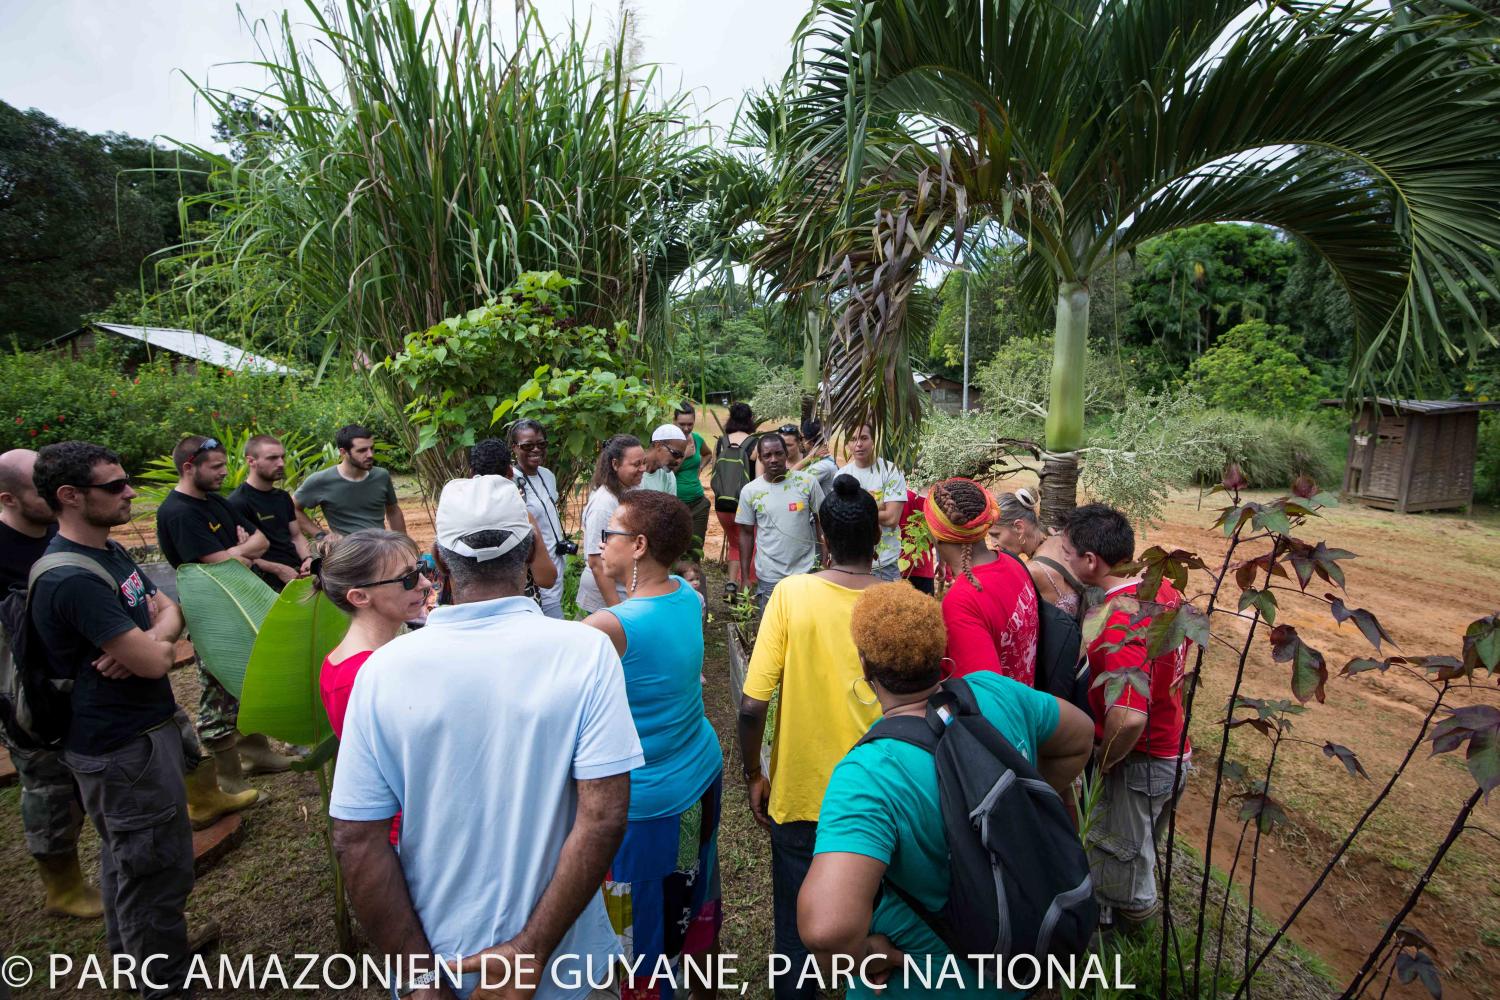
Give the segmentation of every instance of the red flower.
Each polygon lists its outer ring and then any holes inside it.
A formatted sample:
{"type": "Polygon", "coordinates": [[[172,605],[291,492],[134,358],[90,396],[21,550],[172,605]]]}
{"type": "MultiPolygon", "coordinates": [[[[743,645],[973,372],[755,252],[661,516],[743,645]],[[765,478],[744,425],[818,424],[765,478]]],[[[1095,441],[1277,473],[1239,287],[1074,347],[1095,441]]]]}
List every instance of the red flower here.
{"type": "Polygon", "coordinates": [[[110,397],[117,397],[117,392],[115,389],[111,389],[109,393],[110,397]]]}
{"type": "Polygon", "coordinates": [[[29,433],[31,437],[36,437],[38,433],[37,429],[32,429],[29,433]]]}
{"type": "Polygon", "coordinates": [[[216,420],[219,419],[220,415],[218,411],[213,411],[212,418],[216,420]]]}
{"type": "Polygon", "coordinates": [[[23,422],[23,418],[19,416],[15,417],[15,423],[20,426],[23,422]]]}
{"type": "Polygon", "coordinates": [[[64,415],[59,415],[57,418],[57,422],[62,423],[65,421],[64,415]]]}

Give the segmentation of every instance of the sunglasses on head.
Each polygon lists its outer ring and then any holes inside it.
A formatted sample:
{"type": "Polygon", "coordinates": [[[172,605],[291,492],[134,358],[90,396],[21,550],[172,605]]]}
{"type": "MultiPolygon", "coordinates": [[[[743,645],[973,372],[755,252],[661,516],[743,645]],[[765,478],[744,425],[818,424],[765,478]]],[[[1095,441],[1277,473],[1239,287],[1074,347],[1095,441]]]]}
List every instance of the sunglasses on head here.
{"type": "Polygon", "coordinates": [[[87,490],[96,489],[115,495],[121,495],[131,484],[130,477],[124,477],[103,483],[91,483],[73,484],[75,488],[87,490]]]}
{"type": "Polygon", "coordinates": [[[210,451],[222,450],[223,446],[218,440],[212,437],[208,437],[198,446],[194,453],[195,455],[210,451]]]}
{"type": "Polygon", "coordinates": [[[419,565],[401,576],[384,580],[376,581],[355,585],[360,588],[364,589],[387,584],[400,583],[403,589],[408,591],[416,589],[423,574],[423,570],[419,565]]]}
{"type": "Polygon", "coordinates": [[[789,424],[785,424],[778,428],[778,433],[784,435],[789,435],[800,436],[799,428],[795,425],[789,424]]]}

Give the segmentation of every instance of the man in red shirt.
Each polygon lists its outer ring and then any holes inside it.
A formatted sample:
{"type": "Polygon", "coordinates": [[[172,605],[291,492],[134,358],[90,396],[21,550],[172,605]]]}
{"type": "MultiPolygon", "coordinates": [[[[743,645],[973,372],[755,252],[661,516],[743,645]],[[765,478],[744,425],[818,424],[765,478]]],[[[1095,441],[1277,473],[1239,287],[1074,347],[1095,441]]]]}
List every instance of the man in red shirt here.
{"type": "MultiPolygon", "coordinates": [[[[1071,570],[1083,583],[1105,589],[1107,604],[1097,612],[1110,615],[1106,626],[1086,651],[1092,681],[1113,673],[1145,682],[1149,696],[1127,681],[1117,692],[1109,681],[1091,688],[1089,698],[1096,725],[1097,760],[1103,784],[1097,814],[1087,837],[1094,885],[1106,925],[1117,919],[1122,930],[1132,930],[1155,918],[1161,908],[1156,875],[1157,841],[1185,778],[1190,748],[1183,736],[1184,716],[1181,694],[1188,642],[1148,659],[1145,638],[1149,617],[1131,626],[1140,578],[1119,576],[1114,568],[1133,559],[1134,533],[1123,513],[1098,503],[1077,508],[1067,520],[1065,554],[1071,570]]],[[[1183,598],[1164,580],[1153,603],[1175,608],[1183,598]]]]}

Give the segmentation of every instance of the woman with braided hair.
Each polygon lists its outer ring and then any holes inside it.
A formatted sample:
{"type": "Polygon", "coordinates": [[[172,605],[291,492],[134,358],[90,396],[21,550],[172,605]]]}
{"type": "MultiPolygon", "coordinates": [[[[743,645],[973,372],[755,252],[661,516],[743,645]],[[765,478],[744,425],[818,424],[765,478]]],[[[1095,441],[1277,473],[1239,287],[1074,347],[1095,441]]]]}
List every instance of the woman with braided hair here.
{"type": "Polygon", "coordinates": [[[995,500],[984,487],[966,478],[951,478],[932,486],[924,512],[940,560],[957,575],[943,599],[942,610],[948,633],[947,653],[958,676],[986,669],[1007,676],[1029,686],[1034,683],[1039,626],[1037,592],[1025,567],[1014,557],[993,552],[984,544],[987,530],[998,514],[995,500]]]}

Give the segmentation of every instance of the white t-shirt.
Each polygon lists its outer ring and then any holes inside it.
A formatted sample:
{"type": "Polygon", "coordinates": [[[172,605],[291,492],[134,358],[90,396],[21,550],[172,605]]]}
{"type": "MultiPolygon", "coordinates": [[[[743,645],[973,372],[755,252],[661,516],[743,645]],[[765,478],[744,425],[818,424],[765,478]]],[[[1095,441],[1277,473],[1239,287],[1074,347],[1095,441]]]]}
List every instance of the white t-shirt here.
{"type": "MultiPolygon", "coordinates": [[[[590,496],[583,512],[581,549],[585,559],[576,599],[579,609],[589,614],[605,607],[603,596],[587,563],[587,556],[602,554],[602,530],[607,527],[620,502],[618,497],[605,486],[599,486],[590,496]]],[[[615,584],[620,601],[626,599],[625,587],[615,584]]]]}
{"type": "Polygon", "coordinates": [[[544,605],[561,601],[565,584],[565,557],[556,554],[555,545],[561,536],[560,532],[562,523],[557,507],[558,491],[555,477],[551,470],[543,467],[534,475],[528,476],[516,470],[515,483],[522,493],[527,509],[539,527],[547,547],[549,557],[557,570],[557,581],[552,587],[541,590],[544,605]]]}
{"type": "MultiPolygon", "coordinates": [[[[624,689],[622,664],[605,634],[581,624],[549,619],[525,596],[436,608],[423,629],[399,637],[373,653],[360,671],[347,710],[330,807],[333,818],[354,821],[384,820],[402,811],[399,857],[412,902],[435,954],[466,956],[505,941],[521,930],[551,879],[577,809],[575,782],[627,773],[645,762],[624,689]]],[[[594,955],[597,969],[619,948],[601,898],[597,893],[557,947],[557,955],[594,955]]],[[[537,996],[544,1000],[587,995],[588,987],[561,991],[545,973],[537,996]]],[[[579,960],[559,970],[565,982],[579,960]]]]}
{"type": "MultiPolygon", "coordinates": [[[[859,481],[861,487],[871,494],[879,507],[883,508],[886,502],[906,502],[907,482],[902,472],[892,462],[878,458],[869,468],[861,468],[852,461],[837,470],[841,474],[849,474],[859,481]]],[[[882,526],[880,542],[877,549],[875,566],[880,567],[888,566],[898,561],[901,551],[901,535],[899,526],[889,527],[882,526]]]]}

